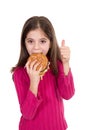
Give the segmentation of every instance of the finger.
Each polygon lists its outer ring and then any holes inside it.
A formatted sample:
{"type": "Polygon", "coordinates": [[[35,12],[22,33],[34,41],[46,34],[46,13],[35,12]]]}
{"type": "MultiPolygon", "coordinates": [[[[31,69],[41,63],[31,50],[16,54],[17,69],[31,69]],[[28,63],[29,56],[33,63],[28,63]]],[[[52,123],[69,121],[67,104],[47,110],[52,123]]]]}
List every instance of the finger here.
{"type": "Polygon", "coordinates": [[[36,62],[34,66],[34,70],[38,70],[37,71],[40,69],[41,65],[41,63],[40,62],[36,62]]]}
{"type": "Polygon", "coordinates": [[[31,68],[32,70],[37,62],[37,60],[33,60],[35,61],[30,62],[29,66],[30,70],[31,68]]]}
{"type": "Polygon", "coordinates": [[[61,45],[62,47],[65,46],[65,40],[62,40],[61,45]]]}

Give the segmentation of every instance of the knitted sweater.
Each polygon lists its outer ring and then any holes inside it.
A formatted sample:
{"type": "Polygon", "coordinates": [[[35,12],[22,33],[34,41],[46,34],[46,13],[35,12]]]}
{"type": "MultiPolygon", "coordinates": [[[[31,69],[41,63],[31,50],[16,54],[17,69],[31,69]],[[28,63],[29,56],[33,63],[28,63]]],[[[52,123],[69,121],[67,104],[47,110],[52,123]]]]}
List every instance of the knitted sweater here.
{"type": "Polygon", "coordinates": [[[66,130],[67,126],[67,124],[64,116],[64,112],[63,99],[69,100],[67,99],[69,99],[73,96],[75,91],[74,86],[73,78],[71,70],[71,68],[67,76],[64,75],[63,66],[59,61],[58,66],[58,70],[59,68],[58,74],[59,75],[55,78],[50,69],[46,72],[43,78],[40,82],[38,88],[38,95],[36,98],[34,95],[29,89],[30,84],[30,80],[25,68],[24,67],[20,67],[16,68],[13,74],[13,80],[15,85],[19,103],[20,105],[21,116],[19,124],[19,130],[66,130]]]}

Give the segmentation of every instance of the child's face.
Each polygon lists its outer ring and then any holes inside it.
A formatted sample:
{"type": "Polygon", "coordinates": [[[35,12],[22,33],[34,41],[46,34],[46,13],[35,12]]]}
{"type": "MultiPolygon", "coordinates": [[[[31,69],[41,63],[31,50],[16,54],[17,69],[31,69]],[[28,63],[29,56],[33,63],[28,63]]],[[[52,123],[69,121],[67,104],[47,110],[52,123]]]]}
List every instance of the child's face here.
{"type": "Polygon", "coordinates": [[[29,54],[30,55],[33,53],[41,53],[42,52],[45,56],[48,52],[50,47],[50,41],[45,34],[39,27],[38,29],[32,30],[28,33],[26,37],[25,42],[26,47],[29,54]]]}

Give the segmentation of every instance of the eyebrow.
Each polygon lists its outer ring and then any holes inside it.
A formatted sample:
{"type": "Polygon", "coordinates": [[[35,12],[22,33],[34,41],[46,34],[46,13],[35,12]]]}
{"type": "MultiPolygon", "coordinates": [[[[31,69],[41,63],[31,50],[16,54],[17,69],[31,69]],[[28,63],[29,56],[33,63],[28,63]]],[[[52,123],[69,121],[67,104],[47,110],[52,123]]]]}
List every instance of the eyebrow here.
{"type": "Polygon", "coordinates": [[[39,40],[47,40],[47,38],[42,38],[39,40]]]}
{"type": "Polygon", "coordinates": [[[34,38],[32,38],[25,38],[25,40],[30,40],[34,38]]]}
{"type": "MultiPolygon", "coordinates": [[[[49,38],[45,37],[46,38],[42,37],[44,38],[40,38],[40,40],[47,40],[49,38]]],[[[25,38],[25,40],[33,40],[33,38],[25,38]]]]}

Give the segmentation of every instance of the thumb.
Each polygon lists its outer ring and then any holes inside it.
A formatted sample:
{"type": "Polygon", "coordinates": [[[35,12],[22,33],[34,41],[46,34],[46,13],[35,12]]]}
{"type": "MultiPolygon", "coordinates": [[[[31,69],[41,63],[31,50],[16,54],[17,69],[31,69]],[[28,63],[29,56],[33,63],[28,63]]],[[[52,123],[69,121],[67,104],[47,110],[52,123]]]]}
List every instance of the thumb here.
{"type": "Polygon", "coordinates": [[[61,46],[65,46],[65,40],[62,40],[61,45],[61,46]]]}

